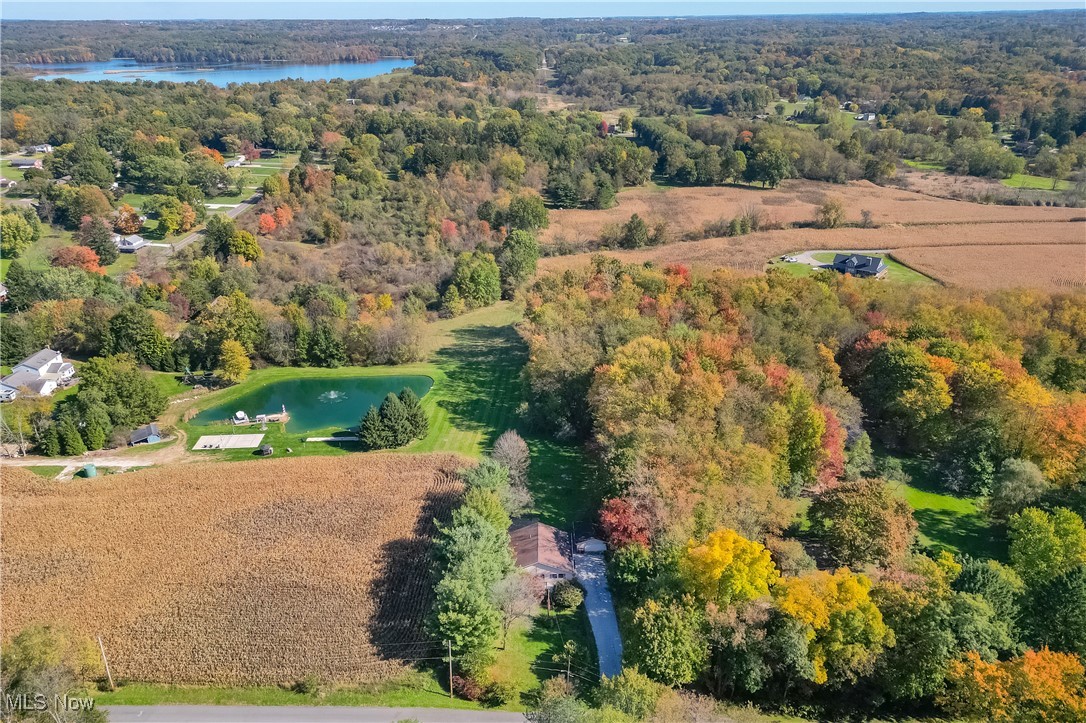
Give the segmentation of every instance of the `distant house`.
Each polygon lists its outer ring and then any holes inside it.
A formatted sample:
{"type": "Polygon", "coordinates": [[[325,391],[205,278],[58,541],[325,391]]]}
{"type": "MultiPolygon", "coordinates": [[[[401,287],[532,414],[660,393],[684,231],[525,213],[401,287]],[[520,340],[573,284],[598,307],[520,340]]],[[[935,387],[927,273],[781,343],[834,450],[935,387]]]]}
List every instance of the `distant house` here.
{"type": "Polygon", "coordinates": [[[876,120],[876,113],[859,113],[854,116],[855,120],[860,121],[872,121],[876,120]]]}
{"type": "Polygon", "coordinates": [[[41,153],[46,154],[53,153],[54,149],[52,145],[48,144],[42,144],[31,147],[30,152],[35,153],[41,153]]]}
{"type": "Polygon", "coordinates": [[[225,168],[234,168],[242,166],[246,161],[246,156],[242,155],[238,155],[235,159],[228,161],[224,164],[225,168]]]}
{"type": "Polygon", "coordinates": [[[8,290],[5,284],[0,283],[0,303],[6,301],[8,297],[8,290]]]}
{"type": "Polygon", "coordinates": [[[20,391],[25,388],[40,396],[50,396],[58,387],[65,386],[74,378],[75,372],[73,365],[63,360],[61,353],[50,349],[43,349],[14,366],[11,374],[0,378],[0,401],[10,401],[17,397],[20,391]]]}
{"type": "Polygon", "coordinates": [[[150,241],[137,234],[123,236],[119,234],[114,234],[112,238],[113,242],[121,252],[133,253],[140,249],[150,244],[150,241]]]}
{"type": "Polygon", "coordinates": [[[888,268],[883,259],[879,257],[856,254],[836,254],[832,266],[834,270],[857,277],[882,277],[887,272],[888,268]]]}
{"type": "Polygon", "coordinates": [[[17,181],[11,179],[5,178],[0,178],[0,189],[6,189],[13,188],[17,186],[17,181]]]}
{"type": "Polygon", "coordinates": [[[157,424],[151,423],[133,431],[129,441],[131,445],[144,444],[153,444],[161,441],[162,437],[157,424]]]}
{"type": "Polygon", "coordinates": [[[10,161],[11,167],[19,169],[42,169],[43,167],[42,160],[33,158],[15,158],[10,161]]]}
{"type": "Polygon", "coordinates": [[[575,572],[571,555],[569,535],[551,526],[538,522],[520,522],[514,524],[509,531],[512,550],[518,566],[530,574],[544,581],[547,586],[551,587],[561,580],[574,578],[575,572]]]}
{"type": "Polygon", "coordinates": [[[585,539],[580,540],[576,545],[577,552],[581,553],[596,554],[601,554],[607,552],[607,546],[605,542],[595,537],[590,537],[585,539]]]}

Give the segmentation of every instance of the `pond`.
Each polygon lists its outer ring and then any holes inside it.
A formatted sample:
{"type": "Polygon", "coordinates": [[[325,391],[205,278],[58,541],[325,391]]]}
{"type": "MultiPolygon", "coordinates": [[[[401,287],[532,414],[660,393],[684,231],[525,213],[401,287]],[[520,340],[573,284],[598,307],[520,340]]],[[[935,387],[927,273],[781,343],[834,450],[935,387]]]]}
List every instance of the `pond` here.
{"type": "Polygon", "coordinates": [[[256,83],[293,78],[307,81],[339,79],[354,80],[382,75],[399,68],[407,68],[414,65],[414,60],[399,58],[384,58],[371,62],[342,62],[319,65],[283,63],[180,64],[141,63],[131,59],[116,58],[109,61],[65,64],[34,64],[27,66],[38,73],[34,79],[65,78],[78,81],[97,81],[110,80],[123,82],[139,80],[183,82],[194,82],[202,79],[222,88],[231,83],[256,83]]]}
{"type": "Polygon", "coordinates": [[[252,419],[258,414],[280,413],[284,405],[290,418],[286,428],[288,432],[297,433],[329,429],[354,430],[371,405],[378,406],[390,392],[398,394],[404,387],[410,387],[421,399],[430,389],[434,380],[425,376],[372,376],[358,377],[288,379],[257,386],[232,400],[204,410],[192,419],[192,423],[199,425],[223,423],[238,411],[243,411],[252,419]]]}

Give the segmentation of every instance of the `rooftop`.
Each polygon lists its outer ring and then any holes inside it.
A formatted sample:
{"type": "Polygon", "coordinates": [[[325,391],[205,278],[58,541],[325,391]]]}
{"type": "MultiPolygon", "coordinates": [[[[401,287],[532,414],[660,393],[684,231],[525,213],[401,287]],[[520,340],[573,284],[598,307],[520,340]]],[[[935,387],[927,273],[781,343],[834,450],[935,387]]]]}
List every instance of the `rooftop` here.
{"type": "Polygon", "coordinates": [[[539,564],[572,573],[574,569],[570,557],[569,535],[549,525],[538,522],[520,522],[513,525],[509,530],[511,545],[516,559],[516,563],[520,568],[539,564]]]}

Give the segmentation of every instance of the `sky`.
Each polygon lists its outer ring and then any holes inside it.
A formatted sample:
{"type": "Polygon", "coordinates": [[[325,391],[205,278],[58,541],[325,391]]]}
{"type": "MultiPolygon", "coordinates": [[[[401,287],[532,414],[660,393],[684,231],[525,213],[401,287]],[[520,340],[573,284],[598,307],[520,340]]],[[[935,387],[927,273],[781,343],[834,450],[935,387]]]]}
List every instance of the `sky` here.
{"type": "Polygon", "coordinates": [[[567,17],[751,15],[822,13],[892,13],[1056,9],[1083,9],[1083,0],[770,0],[712,2],[685,1],[597,0],[589,3],[564,0],[444,0],[416,1],[300,0],[293,2],[254,0],[227,0],[220,2],[165,0],[117,0],[106,2],[99,0],[1,0],[0,15],[6,20],[40,19],[54,20],[261,19],[370,19],[537,17],[558,18],[567,17]]]}

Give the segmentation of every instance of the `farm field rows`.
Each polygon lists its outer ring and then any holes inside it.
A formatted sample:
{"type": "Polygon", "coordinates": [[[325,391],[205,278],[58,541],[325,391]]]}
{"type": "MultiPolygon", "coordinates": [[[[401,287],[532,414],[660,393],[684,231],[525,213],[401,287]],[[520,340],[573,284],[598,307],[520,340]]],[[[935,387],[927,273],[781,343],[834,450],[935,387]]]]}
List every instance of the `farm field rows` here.
{"type": "MultiPolygon", "coordinates": [[[[1072,260],[1086,258],[1086,221],[1065,221],[1048,223],[1012,222],[993,224],[955,224],[912,226],[893,225],[880,228],[792,229],[759,232],[737,237],[716,238],[631,250],[608,250],[600,252],[627,262],[681,263],[702,268],[728,267],[734,270],[756,273],[762,270],[767,260],[794,251],[835,248],[892,252],[899,260],[941,281],[985,288],[997,288],[1028,284],[1056,291],[1084,281],[1083,265],[1072,260]],[[948,270],[934,263],[926,265],[918,254],[922,248],[941,257],[956,254],[961,263],[948,270]],[[1064,263],[1049,263],[1052,248],[1059,249],[1064,263]],[[1020,247],[1016,256],[1001,251],[1012,246],[1020,247]],[[905,249],[917,249],[917,254],[901,253],[905,249]],[[985,247],[1001,250],[997,253],[988,252],[985,247]]],[[[564,270],[582,265],[593,253],[542,258],[539,265],[542,271],[564,270]]]]}
{"type": "Polygon", "coordinates": [[[444,519],[460,493],[453,472],[463,461],[453,455],[368,455],[364,457],[250,462],[227,465],[182,465],[58,485],[24,471],[6,470],[3,514],[4,636],[35,622],[67,623],[89,634],[101,634],[116,677],[126,680],[232,684],[290,684],[311,673],[329,681],[362,682],[389,679],[405,672],[401,660],[425,657],[431,649],[420,625],[430,599],[429,544],[434,518],[444,519]],[[57,519],[67,519],[65,535],[55,535],[57,519]]]}
{"type": "Polygon", "coordinates": [[[616,207],[604,210],[559,210],[551,212],[549,228],[542,234],[543,244],[560,242],[579,243],[596,239],[607,225],[624,223],[635,212],[651,224],[663,219],[674,236],[700,228],[706,223],[730,219],[750,209],[757,209],[767,225],[812,222],[819,203],[828,195],[840,198],[845,203],[847,223],[860,223],[862,210],[870,211],[874,225],[911,224],[979,224],[1068,221],[1073,219],[1086,220],[1086,210],[1071,208],[988,205],[935,197],[860,181],[843,184],[832,184],[790,179],[776,189],[737,186],[661,188],[631,188],[619,193],[616,207]]]}

